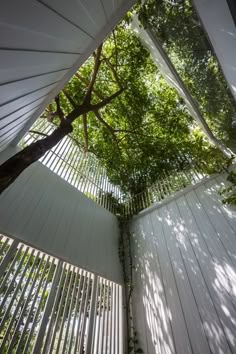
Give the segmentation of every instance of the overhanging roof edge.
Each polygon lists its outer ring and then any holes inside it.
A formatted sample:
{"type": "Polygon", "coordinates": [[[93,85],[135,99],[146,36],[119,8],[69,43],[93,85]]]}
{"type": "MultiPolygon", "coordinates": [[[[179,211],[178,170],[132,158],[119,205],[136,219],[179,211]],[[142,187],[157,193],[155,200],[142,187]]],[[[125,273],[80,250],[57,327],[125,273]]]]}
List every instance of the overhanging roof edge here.
{"type": "Polygon", "coordinates": [[[63,78],[49,94],[36,111],[26,123],[11,143],[14,146],[18,144],[21,139],[27,132],[36,120],[42,113],[50,103],[57,94],[62,90],[65,85],[70,79],[78,69],[93,52],[99,45],[109,34],[114,27],[122,18],[126,13],[134,4],[137,0],[126,0],[115,13],[112,17],[106,24],[106,25],[98,34],[95,39],[87,48],[85,52],[81,55],[79,57],[75,64],[68,70],[63,78]]]}

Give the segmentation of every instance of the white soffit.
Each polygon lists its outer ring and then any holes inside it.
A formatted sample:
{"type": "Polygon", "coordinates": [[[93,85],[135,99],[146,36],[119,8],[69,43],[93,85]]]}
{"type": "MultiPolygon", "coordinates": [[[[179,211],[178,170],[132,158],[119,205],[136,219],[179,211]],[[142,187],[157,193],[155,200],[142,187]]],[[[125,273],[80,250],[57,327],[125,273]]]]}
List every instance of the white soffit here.
{"type": "Polygon", "coordinates": [[[147,30],[139,26],[139,19],[135,16],[133,17],[132,26],[134,31],[140,38],[143,44],[148,50],[150,53],[154,62],[165,79],[169,85],[176,89],[178,93],[184,100],[191,116],[195,118],[198,122],[199,118],[195,110],[185,93],[186,87],[183,88],[182,83],[180,83],[176,76],[170,68],[166,60],[166,57],[163,57],[163,53],[159,49],[152,39],[147,30]]]}
{"type": "Polygon", "coordinates": [[[0,131],[0,151],[12,142],[16,142],[22,137],[45,108],[87,58],[107,35],[133,4],[136,0],[20,0],[9,0],[1,3],[0,8],[0,131]]]}

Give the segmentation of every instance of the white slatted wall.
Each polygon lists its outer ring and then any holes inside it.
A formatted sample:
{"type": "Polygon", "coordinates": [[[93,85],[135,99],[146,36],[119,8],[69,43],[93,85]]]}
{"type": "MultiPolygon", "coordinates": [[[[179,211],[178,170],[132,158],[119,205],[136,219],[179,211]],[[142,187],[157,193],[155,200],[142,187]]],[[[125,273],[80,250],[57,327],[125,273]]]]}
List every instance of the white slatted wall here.
{"type": "Polygon", "coordinates": [[[188,191],[164,204],[137,217],[131,222],[130,229],[133,236],[133,251],[136,268],[134,272],[134,310],[135,324],[141,346],[145,353],[153,354],[158,353],[162,354],[173,353],[183,354],[192,353],[206,354],[215,353],[236,353],[236,208],[230,208],[222,205],[217,191],[225,179],[217,177],[188,191]]]}
{"type": "Polygon", "coordinates": [[[122,291],[121,286],[115,283],[55,258],[4,236],[0,234],[0,352],[10,354],[16,353],[27,354],[31,353],[36,354],[42,353],[47,354],[57,353],[68,354],[123,354],[124,345],[123,336],[123,328],[122,291]]]}
{"type": "MultiPolygon", "coordinates": [[[[0,195],[0,232],[4,234],[18,239],[55,256],[116,282],[122,284],[122,277],[121,266],[118,255],[119,231],[117,218],[111,213],[87,197],[40,163],[36,162],[20,175],[14,183],[0,195]]],[[[2,156],[7,156],[9,151],[14,154],[14,149],[7,149],[2,156]]]]}

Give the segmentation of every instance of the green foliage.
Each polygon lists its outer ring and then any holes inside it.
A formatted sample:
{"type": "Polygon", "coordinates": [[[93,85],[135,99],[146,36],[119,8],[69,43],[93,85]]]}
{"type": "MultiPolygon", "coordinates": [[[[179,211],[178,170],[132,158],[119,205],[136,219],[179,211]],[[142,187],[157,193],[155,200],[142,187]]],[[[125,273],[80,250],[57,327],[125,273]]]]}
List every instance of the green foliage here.
{"type": "Polygon", "coordinates": [[[170,57],[178,72],[193,96],[198,102],[202,112],[210,127],[219,139],[225,142],[232,150],[236,151],[236,110],[235,103],[230,93],[214,54],[195,11],[191,1],[187,0],[183,2],[178,6],[171,6],[166,0],[147,0],[143,5],[138,7],[139,17],[144,27],[149,26],[153,29],[170,57]]]}
{"type": "MultiPolygon", "coordinates": [[[[169,87],[152,61],[149,54],[129,26],[130,14],[128,14],[126,20],[121,23],[106,40],[103,46],[100,65],[92,95],[92,103],[96,104],[104,98],[109,97],[121,87],[125,90],[114,100],[98,111],[103,121],[92,111],[87,114],[87,133],[85,134],[84,123],[81,117],[74,121],[72,136],[81,148],[94,154],[98,157],[105,168],[110,181],[121,188],[123,192],[129,195],[136,195],[144,190],[167,172],[179,170],[191,165],[193,161],[199,165],[203,172],[212,173],[225,161],[221,153],[214,147],[210,145],[189,114],[181,98],[176,94],[175,90],[169,87]]],[[[82,103],[94,70],[94,58],[90,57],[68,84],[60,95],[60,103],[64,114],[68,114],[73,108],[72,100],[76,106],[82,103]]],[[[56,105],[54,101],[47,110],[53,113],[56,109],[56,105]]],[[[59,125],[57,117],[54,122],[59,125]]]]}
{"type": "Polygon", "coordinates": [[[234,171],[234,170],[230,172],[226,180],[230,182],[230,184],[228,187],[224,188],[220,191],[220,194],[224,196],[224,199],[221,201],[225,204],[229,204],[236,205],[236,171],[234,171]]]}

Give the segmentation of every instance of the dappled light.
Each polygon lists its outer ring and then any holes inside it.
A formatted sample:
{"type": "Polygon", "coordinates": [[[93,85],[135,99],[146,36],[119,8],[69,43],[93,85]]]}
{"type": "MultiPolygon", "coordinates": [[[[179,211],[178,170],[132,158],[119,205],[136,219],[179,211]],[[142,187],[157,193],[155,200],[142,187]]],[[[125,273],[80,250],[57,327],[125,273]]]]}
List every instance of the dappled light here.
{"type": "Polygon", "coordinates": [[[236,255],[236,235],[235,212],[220,202],[219,186],[224,184],[222,177],[217,177],[210,180],[185,194],[180,195],[168,203],[134,219],[131,223],[136,269],[135,280],[137,304],[135,304],[135,311],[137,330],[143,334],[146,330],[146,338],[142,337],[144,347],[150,353],[234,353],[236,349],[236,255]],[[138,316],[141,305],[146,316],[142,319],[138,316]],[[224,235],[222,230],[218,228],[218,224],[224,225],[224,235]]]}

